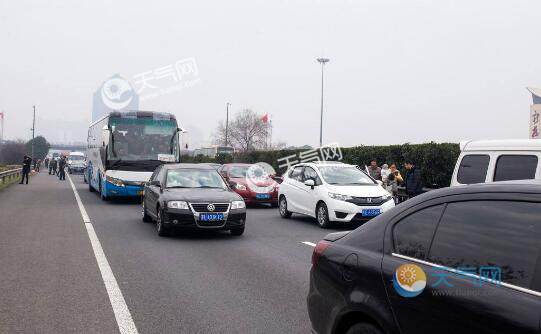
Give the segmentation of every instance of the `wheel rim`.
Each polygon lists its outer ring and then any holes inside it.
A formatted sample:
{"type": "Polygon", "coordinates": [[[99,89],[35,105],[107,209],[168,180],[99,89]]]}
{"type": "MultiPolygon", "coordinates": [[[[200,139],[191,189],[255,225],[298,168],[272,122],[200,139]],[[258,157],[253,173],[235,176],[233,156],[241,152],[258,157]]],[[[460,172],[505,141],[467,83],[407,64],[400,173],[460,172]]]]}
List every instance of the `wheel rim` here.
{"type": "Polygon", "coordinates": [[[280,213],[281,215],[285,215],[287,211],[287,204],[285,199],[283,197],[280,201],[280,213]]]}
{"type": "Polygon", "coordinates": [[[320,225],[324,225],[326,222],[326,211],[324,207],[322,206],[320,206],[318,210],[318,221],[320,225]]]}

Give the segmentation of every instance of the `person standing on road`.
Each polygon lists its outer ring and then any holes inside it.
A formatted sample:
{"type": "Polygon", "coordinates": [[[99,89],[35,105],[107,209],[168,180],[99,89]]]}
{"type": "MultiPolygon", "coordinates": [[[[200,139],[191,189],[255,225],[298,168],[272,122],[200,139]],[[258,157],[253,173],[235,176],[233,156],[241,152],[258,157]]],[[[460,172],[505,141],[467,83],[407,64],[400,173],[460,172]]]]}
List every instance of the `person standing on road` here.
{"type": "Polygon", "coordinates": [[[65,173],[66,159],[63,155],[58,164],[59,170],[59,179],[61,180],[65,180],[65,173]]]}
{"type": "Polygon", "coordinates": [[[57,167],[57,160],[53,158],[49,163],[49,174],[56,175],[57,167]]]}
{"type": "Polygon", "coordinates": [[[46,157],[44,160],[44,165],[47,170],[49,167],[49,157],[46,157]]]}
{"type": "Polygon", "coordinates": [[[421,173],[419,169],[415,165],[413,161],[407,160],[404,166],[407,170],[405,184],[406,182],[406,191],[407,195],[411,198],[416,196],[422,193],[422,184],[421,173]]]}
{"type": "Polygon", "coordinates": [[[29,180],[29,175],[31,168],[32,160],[29,156],[25,155],[24,156],[22,166],[22,177],[20,183],[21,184],[23,184],[26,177],[26,184],[28,184],[29,180]]]}
{"type": "Polygon", "coordinates": [[[371,177],[376,180],[382,180],[381,169],[382,168],[378,167],[377,162],[374,158],[372,161],[371,159],[370,166],[366,169],[368,169],[368,172],[371,177]]]}

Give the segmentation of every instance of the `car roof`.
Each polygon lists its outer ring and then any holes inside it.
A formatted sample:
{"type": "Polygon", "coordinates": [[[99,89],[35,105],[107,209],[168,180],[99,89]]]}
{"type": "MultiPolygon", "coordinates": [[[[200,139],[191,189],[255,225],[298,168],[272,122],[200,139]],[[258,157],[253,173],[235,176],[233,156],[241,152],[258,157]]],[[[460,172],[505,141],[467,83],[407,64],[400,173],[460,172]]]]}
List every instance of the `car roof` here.
{"type": "Polygon", "coordinates": [[[432,190],[406,201],[406,203],[410,203],[412,206],[425,201],[436,198],[455,195],[482,193],[514,193],[541,194],[541,182],[529,180],[529,182],[519,181],[513,181],[497,182],[463,185],[432,190]]]}
{"type": "Polygon", "coordinates": [[[174,164],[163,164],[164,168],[169,169],[198,169],[211,170],[215,171],[214,167],[205,163],[176,163],[174,164]]]}
{"type": "Polygon", "coordinates": [[[323,166],[342,167],[357,167],[354,165],[348,164],[337,161],[317,161],[315,162],[306,162],[295,165],[292,167],[303,166],[311,166],[318,167],[323,166]]]}
{"type": "Polygon", "coordinates": [[[532,150],[537,151],[541,151],[541,141],[536,139],[509,139],[505,140],[488,140],[466,141],[461,141],[460,146],[461,151],[527,151],[532,150]]]}
{"type": "Polygon", "coordinates": [[[226,167],[233,166],[251,166],[254,164],[248,163],[226,163],[228,164],[224,164],[223,166],[228,166],[226,167]]]}

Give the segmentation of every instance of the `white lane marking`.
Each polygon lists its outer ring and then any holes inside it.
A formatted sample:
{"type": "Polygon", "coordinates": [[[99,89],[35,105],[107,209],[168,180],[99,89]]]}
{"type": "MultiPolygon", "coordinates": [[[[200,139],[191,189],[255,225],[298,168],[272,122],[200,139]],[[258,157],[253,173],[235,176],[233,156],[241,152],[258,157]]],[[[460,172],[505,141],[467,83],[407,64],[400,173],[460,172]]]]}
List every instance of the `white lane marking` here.
{"type": "Polygon", "coordinates": [[[302,241],[301,243],[309,246],[314,247],[316,246],[316,244],[311,242],[306,241],[302,241]]]}
{"type": "Polygon", "coordinates": [[[67,176],[75,195],[92,247],[96,260],[110,300],[118,327],[121,334],[139,334],[130,312],[106,257],[100,242],[91,223],[87,213],[76,189],[69,175],[67,176]]]}
{"type": "Polygon", "coordinates": [[[84,223],[90,223],[90,219],[83,204],[77,191],[69,175],[70,174],[67,174],[68,178],[69,181],[75,196],[81,215],[84,223]]]}

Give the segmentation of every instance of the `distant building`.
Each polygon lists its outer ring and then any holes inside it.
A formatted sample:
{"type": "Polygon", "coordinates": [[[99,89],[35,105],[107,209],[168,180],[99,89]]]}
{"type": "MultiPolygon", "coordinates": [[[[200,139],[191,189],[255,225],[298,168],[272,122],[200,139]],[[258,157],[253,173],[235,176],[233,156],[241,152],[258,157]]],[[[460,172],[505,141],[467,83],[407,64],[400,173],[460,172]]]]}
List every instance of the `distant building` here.
{"type": "Polygon", "coordinates": [[[115,74],[103,82],[97,91],[93,94],[92,123],[114,110],[120,111],[135,110],[139,110],[139,96],[129,82],[118,74],[115,74]]]}

